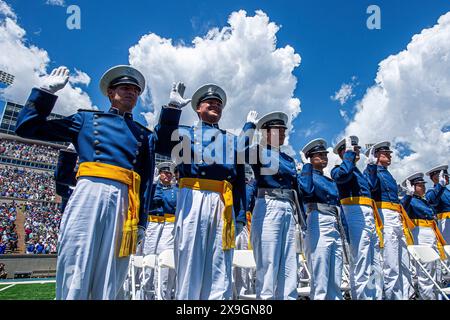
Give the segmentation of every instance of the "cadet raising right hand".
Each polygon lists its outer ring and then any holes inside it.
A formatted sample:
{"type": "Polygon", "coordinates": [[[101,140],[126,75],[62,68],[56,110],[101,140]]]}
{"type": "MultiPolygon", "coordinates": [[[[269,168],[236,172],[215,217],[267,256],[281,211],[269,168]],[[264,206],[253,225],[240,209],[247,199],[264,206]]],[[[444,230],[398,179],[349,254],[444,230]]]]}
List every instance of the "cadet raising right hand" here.
{"type": "Polygon", "coordinates": [[[43,84],[41,88],[54,94],[55,93],[60,90],[64,88],[67,83],[69,79],[69,71],[66,67],[62,66],[58,68],[53,69],[50,75],[45,78],[43,84]]]}
{"type": "Polygon", "coordinates": [[[169,98],[169,105],[178,108],[182,108],[184,107],[191,102],[191,99],[184,99],[183,96],[186,88],[183,82],[179,82],[177,83],[173,83],[173,87],[169,98]]]}

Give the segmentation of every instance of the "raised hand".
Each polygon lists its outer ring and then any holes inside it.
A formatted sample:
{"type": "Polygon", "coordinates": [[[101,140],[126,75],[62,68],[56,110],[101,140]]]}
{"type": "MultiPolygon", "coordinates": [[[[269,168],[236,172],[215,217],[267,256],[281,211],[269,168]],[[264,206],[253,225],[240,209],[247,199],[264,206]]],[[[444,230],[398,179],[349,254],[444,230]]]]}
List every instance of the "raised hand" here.
{"type": "Polygon", "coordinates": [[[249,112],[247,116],[247,121],[245,122],[250,123],[256,124],[256,120],[258,116],[258,113],[255,111],[253,110],[249,112]]]}
{"type": "Polygon", "coordinates": [[[64,88],[67,83],[69,79],[69,70],[65,67],[64,66],[60,66],[60,67],[53,69],[51,73],[44,79],[43,84],[41,88],[54,94],[55,93],[60,90],[64,88]]]}
{"type": "Polygon", "coordinates": [[[182,108],[184,107],[191,102],[191,99],[184,99],[183,96],[185,91],[185,87],[184,83],[180,82],[176,83],[173,83],[172,91],[171,91],[169,99],[169,105],[178,108],[182,108]]]}

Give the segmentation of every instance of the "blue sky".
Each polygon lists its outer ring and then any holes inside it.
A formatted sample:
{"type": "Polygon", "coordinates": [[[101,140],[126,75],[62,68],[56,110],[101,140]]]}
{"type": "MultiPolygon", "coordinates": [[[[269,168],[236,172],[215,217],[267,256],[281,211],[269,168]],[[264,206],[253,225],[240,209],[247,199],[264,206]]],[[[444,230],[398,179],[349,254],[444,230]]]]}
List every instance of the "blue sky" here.
{"type": "MultiPolygon", "coordinates": [[[[171,38],[176,43],[190,43],[195,36],[202,36],[213,27],[224,27],[231,12],[243,9],[251,16],[255,10],[262,9],[281,28],[277,35],[277,47],[292,46],[302,59],[300,66],[293,71],[298,81],[294,96],[301,100],[302,114],[293,122],[296,130],[291,136],[291,143],[296,151],[311,139],[321,136],[331,143],[346,128],[346,123],[339,113],[340,104],[330,99],[343,83],[350,83],[353,75],[357,77],[354,97],[341,108],[352,114],[354,104],[362,98],[367,88],[373,86],[379,63],[390,55],[405,50],[413,35],[436,24],[438,18],[450,10],[450,2],[441,0],[413,1],[396,0],[382,1],[349,0],[345,1],[328,0],[316,1],[210,1],[145,1],[131,0],[119,3],[104,0],[86,1],[65,0],[66,6],[76,3],[81,9],[81,30],[70,30],[66,28],[66,7],[45,5],[46,0],[5,0],[16,12],[19,25],[26,30],[28,43],[46,50],[51,58],[50,68],[64,65],[84,71],[91,77],[91,84],[83,89],[88,93],[94,104],[103,109],[107,109],[107,101],[98,91],[98,80],[104,71],[113,65],[128,63],[129,48],[137,43],[142,36],[151,32],[165,38],[171,38]],[[367,6],[377,4],[381,9],[381,30],[370,30],[366,28],[367,6]],[[305,138],[305,131],[318,125],[318,134],[305,138]]],[[[138,114],[148,108],[140,104],[135,113],[141,122],[145,120],[138,114]]]]}

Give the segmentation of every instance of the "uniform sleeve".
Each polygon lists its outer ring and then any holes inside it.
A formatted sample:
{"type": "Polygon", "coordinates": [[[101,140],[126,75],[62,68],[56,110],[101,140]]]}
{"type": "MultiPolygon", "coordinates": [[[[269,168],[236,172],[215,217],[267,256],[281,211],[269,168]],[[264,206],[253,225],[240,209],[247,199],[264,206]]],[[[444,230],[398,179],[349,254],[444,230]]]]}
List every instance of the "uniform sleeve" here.
{"type": "Polygon", "coordinates": [[[336,181],[337,184],[343,184],[349,182],[352,177],[353,172],[355,167],[355,163],[356,153],[352,151],[348,151],[344,153],[344,155],[343,160],[340,166],[334,168],[331,173],[332,179],[336,181]]]}
{"type": "Polygon", "coordinates": [[[247,211],[253,213],[253,210],[255,205],[257,194],[257,189],[256,180],[254,180],[247,185],[249,191],[248,194],[248,198],[246,199],[248,203],[247,211]]]}
{"type": "Polygon", "coordinates": [[[437,185],[433,188],[427,191],[425,198],[426,198],[430,205],[434,207],[438,205],[445,190],[445,189],[446,188],[439,184],[435,184],[437,185]]]}
{"type": "Polygon", "coordinates": [[[57,161],[57,164],[55,172],[55,179],[56,183],[69,186],[75,186],[76,182],[76,174],[75,169],[77,162],[78,154],[74,152],[64,150],[60,150],[57,161]]]}
{"type": "Polygon", "coordinates": [[[236,167],[237,174],[237,178],[235,183],[233,187],[233,204],[236,220],[236,222],[241,222],[246,224],[246,198],[245,169],[245,165],[239,163],[236,167]]]}
{"type": "Polygon", "coordinates": [[[49,141],[75,142],[83,123],[83,113],[78,113],[62,119],[47,120],[56,102],[57,96],[40,89],[34,88],[29,97],[24,108],[19,112],[15,131],[17,135],[25,138],[49,141]]]}
{"type": "Polygon", "coordinates": [[[179,136],[176,131],[179,127],[179,122],[181,115],[181,109],[170,107],[162,106],[161,112],[158,125],[155,128],[155,151],[160,154],[170,157],[173,149],[179,142],[179,136]]]}
{"type": "Polygon", "coordinates": [[[239,159],[245,158],[245,162],[248,163],[253,163],[256,161],[252,161],[252,157],[255,155],[250,152],[254,152],[258,150],[255,148],[251,149],[250,145],[253,139],[254,133],[255,133],[256,125],[252,123],[248,122],[244,126],[238,138],[237,150],[240,157],[239,159]]]}
{"type": "Polygon", "coordinates": [[[305,196],[312,196],[314,192],[313,173],[313,168],[312,164],[308,163],[303,166],[300,176],[299,174],[298,177],[298,182],[299,188],[305,196]]]}
{"type": "Polygon", "coordinates": [[[410,213],[412,197],[411,195],[406,195],[401,199],[401,203],[406,212],[410,215],[410,213]]]}
{"type": "Polygon", "coordinates": [[[380,185],[380,181],[377,172],[377,165],[375,164],[371,164],[367,166],[367,167],[364,171],[364,175],[368,181],[369,185],[370,188],[372,192],[379,189],[380,185]]]}

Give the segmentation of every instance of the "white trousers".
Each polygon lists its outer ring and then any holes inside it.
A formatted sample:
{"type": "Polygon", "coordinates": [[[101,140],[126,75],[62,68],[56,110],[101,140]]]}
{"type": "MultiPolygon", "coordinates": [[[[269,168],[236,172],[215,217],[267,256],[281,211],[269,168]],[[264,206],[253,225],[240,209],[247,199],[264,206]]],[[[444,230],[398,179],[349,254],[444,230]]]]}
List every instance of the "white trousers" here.
{"type": "Polygon", "coordinates": [[[330,213],[322,213],[316,210],[308,211],[306,237],[307,247],[307,256],[308,266],[311,273],[311,289],[310,298],[313,300],[342,300],[343,296],[340,288],[342,280],[343,257],[341,237],[339,231],[336,217],[330,213]]]}
{"type": "Polygon", "coordinates": [[[294,300],[298,298],[297,289],[297,271],[298,265],[296,256],[295,235],[295,221],[293,217],[294,209],[292,205],[289,201],[266,198],[257,198],[253,212],[251,234],[251,239],[256,265],[256,293],[257,299],[270,300],[294,300]]]}
{"type": "Polygon", "coordinates": [[[407,249],[406,239],[404,233],[400,214],[395,211],[387,209],[378,209],[382,218],[384,227],[383,231],[384,237],[383,261],[384,283],[384,299],[389,300],[407,300],[413,295],[413,288],[410,267],[409,255],[407,249]]]}
{"type": "Polygon", "coordinates": [[[109,179],[90,177],[83,177],[78,181],[75,189],[67,204],[62,218],[58,242],[57,274],[56,278],[56,299],[60,300],[73,299],[97,299],[112,300],[117,298],[126,277],[129,261],[129,257],[118,257],[122,232],[123,223],[127,213],[128,203],[128,187],[124,184],[109,179]]]}
{"type": "MultiPolygon", "coordinates": [[[[175,289],[175,270],[164,268],[161,269],[161,273],[155,272],[157,270],[146,268],[145,271],[145,283],[143,283],[143,300],[150,300],[156,299],[161,300],[169,300],[173,299],[173,293],[175,289]],[[156,298],[152,293],[156,291],[156,298]]],[[[144,244],[143,253],[144,256],[151,254],[159,255],[163,251],[169,249],[174,249],[174,223],[170,222],[148,222],[144,244]]]]}
{"type": "Polygon", "coordinates": [[[450,219],[442,219],[438,220],[438,226],[441,232],[443,237],[447,244],[450,244],[450,219]]]}
{"type": "MultiPolygon", "coordinates": [[[[253,280],[255,271],[247,269],[239,268],[233,268],[233,278],[234,284],[236,288],[237,294],[254,294],[255,290],[253,280]]],[[[236,250],[248,250],[249,247],[250,233],[246,225],[240,234],[236,238],[236,250]]]]}
{"type": "MultiPolygon", "coordinates": [[[[431,280],[429,280],[422,269],[417,265],[416,267],[418,279],[418,286],[419,296],[421,300],[435,300],[439,298],[439,295],[436,290],[431,280]]],[[[414,240],[416,245],[424,245],[431,246],[438,254],[437,244],[437,240],[434,232],[432,228],[426,227],[414,227],[413,232],[414,240]]],[[[438,262],[425,264],[425,268],[437,282],[440,275],[441,267],[438,262]]]]}
{"type": "Polygon", "coordinates": [[[380,248],[374,220],[373,211],[371,207],[362,205],[343,205],[342,207],[347,224],[349,238],[350,260],[350,274],[351,296],[352,300],[382,300],[383,276],[380,248]]]}
{"type": "Polygon", "coordinates": [[[224,207],[220,194],[215,192],[182,188],[178,194],[175,233],[175,262],[177,278],[176,283],[176,300],[227,300],[232,298],[232,265],[233,249],[224,251],[222,245],[222,228],[223,224],[222,215],[224,207]]]}

